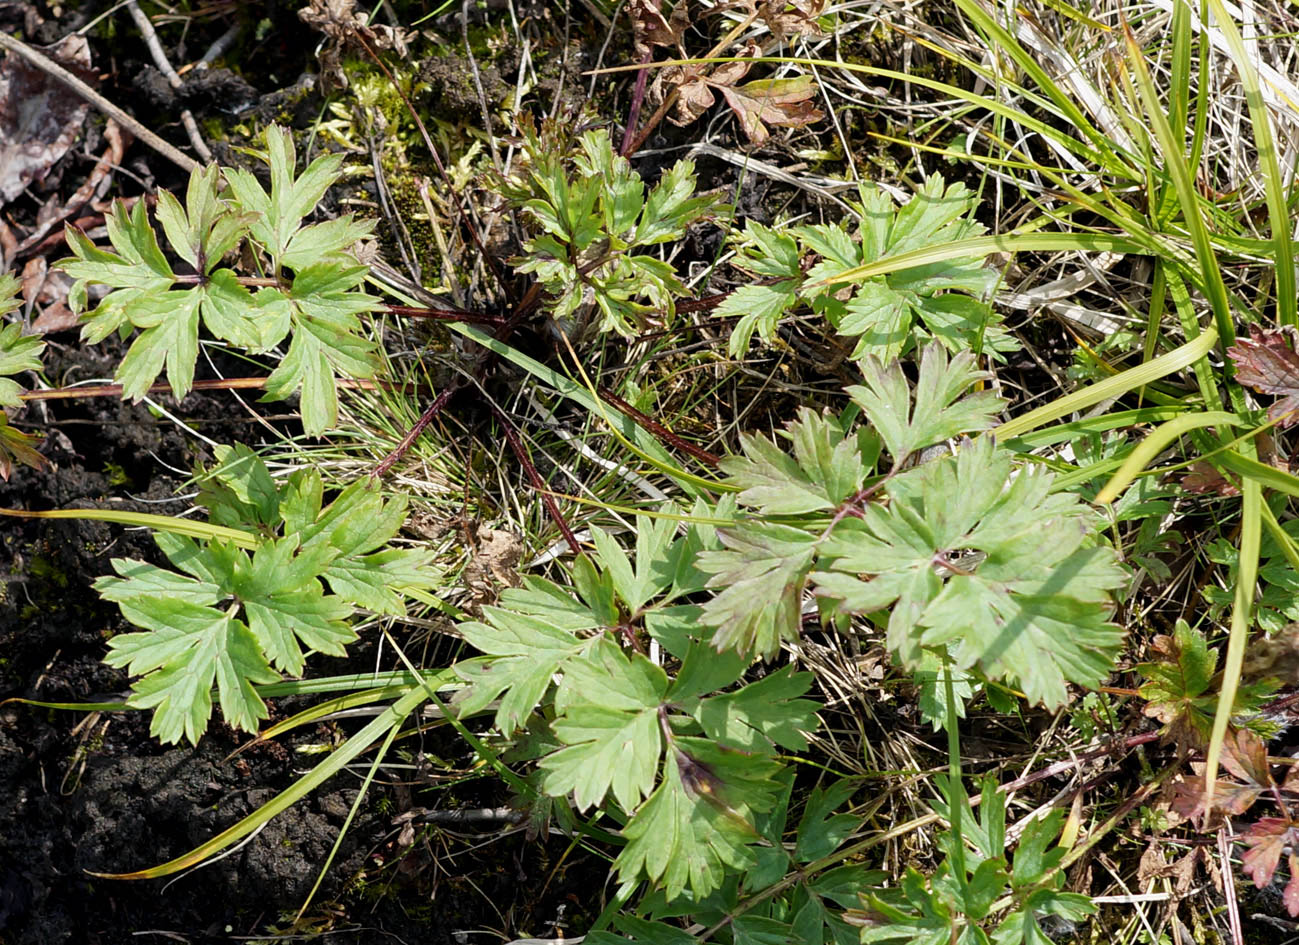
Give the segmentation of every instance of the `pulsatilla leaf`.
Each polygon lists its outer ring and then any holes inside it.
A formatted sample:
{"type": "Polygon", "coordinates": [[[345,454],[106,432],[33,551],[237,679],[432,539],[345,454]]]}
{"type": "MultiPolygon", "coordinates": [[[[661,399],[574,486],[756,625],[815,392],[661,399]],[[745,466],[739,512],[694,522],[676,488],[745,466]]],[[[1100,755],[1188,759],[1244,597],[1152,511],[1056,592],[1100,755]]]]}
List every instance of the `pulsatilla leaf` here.
{"type": "Polygon", "coordinates": [[[1110,670],[1124,633],[1108,621],[1108,591],[1120,585],[1125,574],[1108,548],[1087,544],[1088,511],[1075,496],[1050,492],[1051,475],[1030,467],[1013,471],[1011,457],[985,437],[949,456],[898,475],[890,483],[888,505],[870,504],[862,518],[841,520],[820,548],[820,569],[811,575],[820,595],[836,600],[844,613],[868,613],[890,607],[887,641],[890,651],[909,668],[920,666],[922,649],[946,650],[958,670],[978,665],[988,677],[1015,680],[1031,700],[1055,707],[1066,702],[1066,681],[1095,686],[1110,670]]]}
{"type": "Polygon", "coordinates": [[[322,485],[317,470],[297,471],[278,490],[260,458],[245,448],[223,449],[205,484],[204,498],[215,520],[229,527],[254,526],[260,538],[251,551],[222,539],[201,541],[159,531],[154,539],[175,570],[129,559],[113,559],[117,576],[102,576],[94,586],[103,598],[117,603],[127,619],[144,631],[121,634],[110,640],[106,661],[137,676],[128,705],[155,710],[151,731],[165,742],[197,741],[206,729],[212,710],[211,690],[214,682],[223,716],[231,726],[252,732],[267,712],[253,687],[303,672],[307,651],[340,656],[357,635],[348,621],[358,605],[385,612],[403,613],[405,596],[431,587],[437,580],[425,552],[385,547],[404,521],[404,502],[387,502],[365,481],[348,488],[329,506],[321,507],[322,485]]]}
{"type": "Polygon", "coordinates": [[[721,590],[703,606],[704,623],[716,627],[712,643],[716,649],[769,658],[775,655],[782,639],[797,639],[801,624],[801,593],[816,550],[816,536],[806,530],[776,523],[749,522],[717,532],[725,550],[704,552],[699,556],[698,568],[713,575],[707,586],[721,590]]]}
{"type": "Polygon", "coordinates": [[[615,863],[625,892],[645,878],[662,887],[669,902],[688,890],[697,901],[720,887],[726,873],[750,869],[756,861],[752,845],[762,839],[752,824],[752,814],[772,809],[781,787],[773,778],[781,766],[770,759],[729,751],[703,739],[678,738],[665,760],[658,788],[638,809],[623,831],[628,842],[615,863]]]}

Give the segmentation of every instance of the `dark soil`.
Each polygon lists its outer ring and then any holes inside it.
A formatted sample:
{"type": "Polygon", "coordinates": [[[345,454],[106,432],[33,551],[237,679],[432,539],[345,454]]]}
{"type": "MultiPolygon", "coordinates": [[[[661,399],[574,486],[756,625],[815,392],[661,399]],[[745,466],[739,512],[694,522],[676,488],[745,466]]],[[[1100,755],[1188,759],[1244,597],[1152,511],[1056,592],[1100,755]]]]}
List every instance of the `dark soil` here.
{"type": "MultiPolygon", "coordinates": [[[[0,711],[0,943],[127,943],[144,931],[186,942],[228,941],[271,931],[303,933],[325,942],[416,941],[457,942],[456,931],[488,928],[553,935],[557,919],[586,917],[599,902],[588,871],[564,872],[567,837],[530,841],[521,829],[494,840],[501,828],[468,826],[400,838],[395,819],[413,805],[494,807],[507,802],[494,781],[478,780],[425,797],[428,783],[378,784],[364,800],[306,917],[294,923],[358,793],[359,777],[344,774],[280,816],[233,854],[180,878],[130,882],[96,879],[89,872],[129,872],[161,863],[196,847],[267,802],[317,760],[293,749],[348,734],[325,726],[229,759],[245,738],[216,721],[198,748],[165,748],[149,736],[147,713],[58,711],[9,702],[0,711]]],[[[0,655],[0,697],[78,703],[120,700],[129,689],[126,675],[101,663],[106,636],[129,629],[114,606],[100,602],[90,585],[111,569],[110,557],[158,558],[146,534],[102,523],[5,519],[0,548],[0,655]]],[[[111,508],[176,513],[188,504],[173,495],[181,480],[166,469],[188,469],[211,457],[144,407],[103,398],[52,402],[18,419],[42,421],[50,471],[19,470],[0,490],[0,505],[12,508],[111,508]]],[[[242,425],[232,425],[230,403],[219,396],[192,395],[182,406],[188,423],[224,442],[246,438],[242,425]]],[[[46,355],[52,375],[103,376],[111,371],[113,356],[75,349],[46,355]]],[[[373,668],[372,642],[361,641],[350,661],[332,660],[313,668],[322,675],[373,668]]],[[[458,762],[470,760],[455,737],[425,740],[424,751],[458,762]]],[[[280,717],[301,707],[283,700],[271,710],[280,717]]]]}

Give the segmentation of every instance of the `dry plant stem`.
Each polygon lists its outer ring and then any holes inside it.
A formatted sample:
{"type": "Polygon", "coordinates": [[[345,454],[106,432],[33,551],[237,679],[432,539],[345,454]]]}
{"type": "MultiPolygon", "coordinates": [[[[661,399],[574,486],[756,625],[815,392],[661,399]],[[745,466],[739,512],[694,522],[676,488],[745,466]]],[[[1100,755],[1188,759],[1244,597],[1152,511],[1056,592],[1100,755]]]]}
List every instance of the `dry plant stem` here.
{"type": "Polygon", "coordinates": [[[42,71],[66,85],[103,113],[111,117],[138,139],[187,172],[201,168],[200,163],[184,154],[104,97],[75,75],[30,46],[0,31],[0,47],[23,58],[42,71]]]}
{"type": "Polygon", "coordinates": [[[438,394],[421,416],[398,444],[375,468],[371,474],[376,479],[386,475],[391,469],[408,451],[427,427],[437,416],[464,383],[457,380],[438,394]]]}
{"type": "Polygon", "coordinates": [[[582,556],[583,550],[575,535],[566,521],[552,494],[541,477],[513,426],[503,412],[493,402],[492,410],[502,425],[503,430],[511,447],[533,486],[537,491],[551,516],[575,555],[582,556]]]}
{"type": "MultiPolygon", "coordinates": [[[[637,73],[627,122],[619,152],[624,158],[635,152],[633,147],[635,130],[638,123],[647,85],[648,68],[642,68],[637,73]]],[[[648,51],[642,58],[642,64],[646,66],[652,61],[652,51],[648,51]]]]}
{"type": "Polygon", "coordinates": [[[496,327],[505,324],[505,319],[499,316],[475,313],[457,309],[442,309],[396,305],[386,305],[384,309],[388,313],[414,318],[424,318],[445,321],[457,321],[472,324],[496,327]]]}
{"type": "Polygon", "coordinates": [[[631,405],[607,388],[598,386],[597,391],[600,397],[663,441],[709,465],[715,467],[719,465],[721,459],[714,454],[690,443],[666,428],[631,405]]]}
{"type": "MultiPolygon", "coordinates": [[[[140,32],[156,65],[166,78],[174,90],[179,90],[183,86],[183,81],[172,66],[148,17],[140,8],[136,0],[128,0],[127,9],[140,32]]],[[[213,156],[203,140],[192,113],[187,107],[181,110],[181,118],[194,150],[205,163],[212,163],[213,156]]]]}

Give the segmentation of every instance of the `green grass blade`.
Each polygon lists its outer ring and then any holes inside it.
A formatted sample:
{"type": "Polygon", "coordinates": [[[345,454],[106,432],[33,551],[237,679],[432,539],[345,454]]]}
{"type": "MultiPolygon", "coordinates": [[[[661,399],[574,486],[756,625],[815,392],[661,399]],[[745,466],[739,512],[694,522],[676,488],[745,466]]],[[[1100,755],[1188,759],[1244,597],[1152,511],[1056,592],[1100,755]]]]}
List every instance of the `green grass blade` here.
{"type": "Polygon", "coordinates": [[[1182,369],[1203,357],[1213,346],[1217,339],[1216,331],[1207,330],[1200,336],[1159,357],[1051,402],[1007,422],[991,431],[1000,440],[1011,439],[1105,400],[1126,394],[1182,369]]]}
{"type": "Polygon", "coordinates": [[[1227,292],[1216,254],[1203,218],[1199,200],[1179,136],[1175,135],[1164,112],[1141,49],[1133,33],[1125,24],[1124,31],[1129,63],[1136,85],[1164,158],[1165,167],[1171,179],[1181,207],[1185,225],[1191,237],[1199,265],[1200,283],[1214,313],[1219,337],[1224,348],[1235,343],[1235,335],[1227,292]]]}
{"type": "Polygon", "coordinates": [[[388,732],[400,726],[403,720],[418,708],[427,698],[423,687],[416,685],[355,734],[311,771],[255,811],[216,836],[190,851],[165,863],[146,869],[122,874],[89,873],[99,878],[128,880],[150,879],[173,874],[201,863],[254,831],[331,778],[388,732]]]}
{"type": "Polygon", "coordinates": [[[114,510],[90,509],[39,510],[34,511],[0,508],[0,516],[35,519],[64,519],[98,521],[148,528],[157,531],[169,532],[194,538],[211,540],[224,539],[241,548],[255,550],[262,542],[249,532],[194,520],[154,514],[114,510]]]}
{"type": "Polygon", "coordinates": [[[1221,411],[1209,411],[1178,417],[1155,428],[1128,456],[1122,465],[1093,501],[1097,504],[1108,504],[1116,499],[1131,482],[1169,445],[1191,430],[1211,426],[1238,426],[1241,421],[1233,414],[1221,411]]]}
{"type": "Polygon", "coordinates": [[[1242,502],[1239,561],[1229,639],[1223,671],[1221,688],[1206,756],[1204,809],[1206,822],[1210,814],[1221,753],[1234,705],[1242,670],[1245,647],[1253,619],[1253,602],[1258,570],[1262,515],[1262,489],[1258,482],[1247,478],[1241,484],[1242,502]]]}
{"type": "Polygon", "coordinates": [[[1275,138],[1267,108],[1264,102],[1258,71],[1232,18],[1221,0],[1207,0],[1217,25],[1226,42],[1244,90],[1253,128],[1255,147],[1263,180],[1273,241],[1275,245],[1277,317],[1280,325],[1299,325],[1297,307],[1294,254],[1290,230],[1291,224],[1283,174],[1279,163],[1275,138]]]}
{"type": "Polygon", "coordinates": [[[1088,233],[1038,233],[1018,234],[1013,233],[978,237],[937,244],[908,252],[885,257],[844,271],[826,279],[805,284],[809,287],[860,281],[881,275],[950,260],[985,256],[998,252],[1060,252],[1065,251],[1108,252],[1163,255],[1148,242],[1128,236],[1088,233]]]}

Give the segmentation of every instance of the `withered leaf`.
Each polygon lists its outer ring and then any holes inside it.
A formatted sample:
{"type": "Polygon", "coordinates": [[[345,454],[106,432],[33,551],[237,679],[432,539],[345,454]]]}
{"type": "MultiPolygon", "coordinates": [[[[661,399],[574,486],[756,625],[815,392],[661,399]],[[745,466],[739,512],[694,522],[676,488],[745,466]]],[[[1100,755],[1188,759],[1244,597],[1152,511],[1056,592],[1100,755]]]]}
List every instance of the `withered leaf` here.
{"type": "Polygon", "coordinates": [[[639,59],[643,62],[649,61],[653,46],[680,46],[684,31],[691,24],[686,9],[688,0],[680,0],[672,9],[670,19],[664,17],[661,8],[661,0],[630,0],[628,10],[632,20],[634,48],[639,59]]]}
{"type": "Polygon", "coordinates": [[[752,144],[760,147],[769,137],[768,126],[799,127],[819,120],[825,116],[813,104],[815,89],[811,76],[799,76],[794,78],[755,80],[740,86],[716,86],[735,113],[744,132],[752,144]]]}
{"type": "MultiPolygon", "coordinates": [[[[1225,814],[1239,815],[1247,811],[1263,792],[1262,788],[1255,785],[1219,779],[1215,782],[1212,809],[1215,814],[1225,814]]],[[[1187,820],[1200,821],[1206,812],[1205,799],[1205,778],[1201,775],[1191,775],[1180,779],[1174,783],[1172,790],[1171,807],[1179,815],[1187,820]]]]}
{"type": "Polygon", "coordinates": [[[1236,345],[1227,350],[1236,367],[1236,381],[1263,393],[1273,394],[1281,397],[1268,409],[1268,417],[1283,427],[1293,424],[1299,416],[1299,356],[1287,339],[1288,334],[1293,339],[1293,333],[1284,329],[1263,329],[1256,325],[1250,325],[1250,339],[1238,338],[1236,345]]]}
{"type": "Polygon", "coordinates": [[[1273,783],[1264,742],[1258,735],[1246,729],[1239,729],[1225,740],[1221,760],[1222,767],[1238,779],[1260,789],[1260,792],[1270,789],[1273,783]]]}
{"type": "Polygon", "coordinates": [[[326,91],[348,87],[349,81],[343,68],[341,58],[342,51],[350,47],[391,50],[404,59],[409,55],[407,44],[409,34],[401,28],[367,23],[367,13],[356,10],[356,0],[309,0],[309,5],[299,10],[299,18],[308,25],[324,33],[328,40],[318,49],[317,57],[321,66],[322,86],[326,91]]]}
{"type": "MultiPolygon", "coordinates": [[[[43,181],[49,171],[69,150],[79,134],[89,109],[83,99],[65,85],[11,52],[0,65],[0,204],[11,202],[29,185],[43,181]]],[[[45,51],[48,56],[83,77],[88,75],[90,64],[89,45],[84,37],[73,33],[45,51]]]]}
{"type": "MultiPolygon", "coordinates": [[[[1299,830],[1290,819],[1266,817],[1251,825],[1244,833],[1244,839],[1247,849],[1242,857],[1242,868],[1252,879],[1257,888],[1262,888],[1272,881],[1283,851],[1289,846],[1292,850],[1299,841],[1299,830]]],[[[1288,856],[1291,875],[1284,892],[1283,900],[1290,915],[1299,917],[1299,856],[1292,852],[1288,856]]]]}

